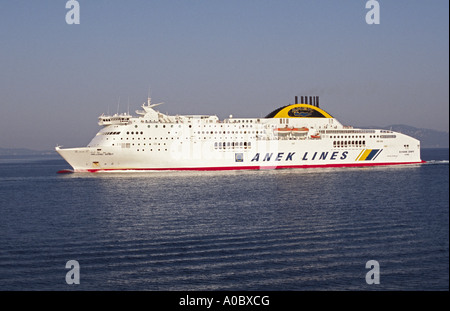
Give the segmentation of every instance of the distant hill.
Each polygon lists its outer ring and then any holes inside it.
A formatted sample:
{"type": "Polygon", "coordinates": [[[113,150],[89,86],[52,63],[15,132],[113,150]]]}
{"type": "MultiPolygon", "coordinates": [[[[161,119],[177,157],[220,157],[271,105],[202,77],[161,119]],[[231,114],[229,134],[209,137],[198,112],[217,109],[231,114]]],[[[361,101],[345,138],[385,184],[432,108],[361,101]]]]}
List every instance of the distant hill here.
{"type": "Polygon", "coordinates": [[[53,154],[54,152],[49,150],[43,151],[39,151],[30,149],[22,148],[0,148],[0,156],[7,156],[26,155],[46,155],[53,154]]]}

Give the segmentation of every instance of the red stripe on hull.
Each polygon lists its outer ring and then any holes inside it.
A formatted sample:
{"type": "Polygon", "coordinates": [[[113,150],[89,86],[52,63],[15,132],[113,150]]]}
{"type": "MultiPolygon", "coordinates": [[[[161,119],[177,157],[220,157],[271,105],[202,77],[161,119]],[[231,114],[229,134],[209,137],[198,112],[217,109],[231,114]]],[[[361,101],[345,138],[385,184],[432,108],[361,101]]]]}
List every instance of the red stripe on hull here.
{"type": "Polygon", "coordinates": [[[376,166],[401,165],[414,164],[421,164],[427,162],[423,160],[419,162],[399,162],[377,163],[362,163],[334,164],[312,165],[296,165],[288,166],[284,165],[280,166],[244,166],[222,167],[204,167],[182,168],[132,168],[110,169],[89,169],[85,171],[90,172],[97,172],[120,171],[126,171],[130,170],[135,171],[168,171],[166,170],[175,171],[215,171],[238,170],[254,170],[277,169],[307,168],[316,168],[339,167],[353,167],[376,166]]]}
{"type": "Polygon", "coordinates": [[[74,171],[69,169],[63,169],[65,170],[61,170],[56,173],[60,174],[73,173],[74,173],[74,171]]]}

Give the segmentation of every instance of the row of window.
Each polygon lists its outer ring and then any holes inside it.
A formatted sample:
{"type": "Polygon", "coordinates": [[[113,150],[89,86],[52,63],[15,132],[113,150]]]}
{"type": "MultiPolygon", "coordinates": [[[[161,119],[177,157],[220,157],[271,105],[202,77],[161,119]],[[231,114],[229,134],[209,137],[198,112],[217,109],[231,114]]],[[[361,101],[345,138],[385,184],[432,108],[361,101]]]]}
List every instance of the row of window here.
{"type": "MultiPolygon", "coordinates": [[[[194,132],[195,135],[195,133],[200,134],[247,134],[247,131],[197,131],[199,132],[194,132]]],[[[248,131],[248,134],[255,134],[255,131],[248,131]]],[[[256,134],[259,134],[259,131],[256,131],[256,134]]]]}
{"type": "MultiPolygon", "coordinates": [[[[137,151],[145,151],[145,149],[137,149],[137,151]]],[[[155,149],[155,151],[162,151],[162,149],[155,149]]],[[[152,152],[154,150],[152,149],[146,149],[152,152]]],[[[164,149],[164,151],[169,151],[166,149],[164,149]]]]}
{"type": "MultiPolygon", "coordinates": [[[[195,133],[200,134],[234,134],[247,134],[247,131],[197,131],[199,132],[194,132],[195,135],[195,133]]],[[[137,134],[137,135],[141,134],[142,135],[144,134],[143,131],[133,131],[129,132],[128,130],[127,135],[133,135],[137,134]]],[[[119,134],[121,133],[119,132],[106,132],[102,134],[104,135],[119,134]]],[[[248,131],[249,134],[253,133],[254,135],[255,131],[248,131]]],[[[260,133],[258,132],[260,131],[256,131],[256,134],[260,133]]],[[[170,132],[167,133],[170,134],[170,132]]]]}
{"type": "MultiPolygon", "coordinates": [[[[126,143],[122,143],[121,146],[123,148],[132,148],[130,147],[136,145],[134,144],[126,143]]],[[[153,147],[149,148],[151,149],[146,149],[150,151],[156,150],[154,151],[162,151],[162,149],[161,148],[155,149],[157,148],[153,149],[153,147]]],[[[145,151],[145,149],[135,149],[138,151],[145,151]]],[[[164,147],[164,151],[166,151],[168,150],[167,147],[164,147]]],[[[145,142],[143,145],[145,146],[145,142]]],[[[160,145],[158,142],[158,146],[160,145]]],[[[165,142],[164,145],[166,145],[165,142]]],[[[151,145],[150,143],[149,146],[151,145]]],[[[138,145],[140,145],[139,143],[138,145]]],[[[155,144],[156,146],[156,143],[155,144]]]]}
{"type": "Polygon", "coordinates": [[[326,134],[352,134],[369,133],[374,133],[377,131],[373,130],[326,130],[326,134]]]}
{"type": "MultiPolygon", "coordinates": [[[[131,143],[122,143],[117,145],[119,146],[119,145],[123,148],[130,148],[131,146],[135,146],[135,144],[133,143],[129,144],[131,143]]],[[[156,145],[160,146],[162,144],[160,143],[154,143],[154,145],[156,145]]],[[[146,146],[145,142],[144,144],[143,142],[143,146],[146,146]]],[[[138,143],[137,146],[140,146],[140,143],[138,143]]],[[[167,143],[163,143],[164,147],[166,144],[167,143]]],[[[148,145],[152,145],[150,142],[148,145]]],[[[113,145],[114,147],[114,144],[113,145]]]]}
{"type": "Polygon", "coordinates": [[[102,132],[104,133],[100,133],[103,135],[118,135],[122,132],[102,132]]]}
{"type": "MultiPolygon", "coordinates": [[[[361,141],[350,141],[347,143],[346,141],[342,143],[338,141],[334,141],[332,145],[346,145],[344,144],[352,145],[358,145],[365,144],[365,140],[362,144],[361,141]]],[[[338,139],[341,138],[365,138],[364,136],[356,135],[357,136],[353,135],[352,136],[348,135],[342,136],[337,135],[339,136],[331,136],[330,138],[338,139]]],[[[370,136],[370,138],[381,138],[385,139],[392,138],[396,138],[396,135],[379,135],[375,136],[370,136]]],[[[105,135],[117,135],[121,133],[119,132],[106,132],[101,134],[105,135]]],[[[212,139],[212,137],[203,137],[203,139],[207,140],[208,139],[212,139]]],[[[237,132],[231,131],[231,135],[232,134],[237,134],[239,133],[237,132]]],[[[242,131],[238,134],[246,134],[246,130],[244,133],[242,131]]],[[[159,137],[153,137],[154,140],[158,140],[159,137]]],[[[174,139],[173,135],[170,139],[174,141],[174,139]]],[[[159,139],[163,141],[164,137],[161,137],[159,139]]],[[[169,140],[169,139],[166,135],[165,140],[169,140]]],[[[146,140],[146,137],[143,137],[142,140],[146,140]]],[[[149,137],[148,140],[152,140],[152,137],[149,137]]],[[[180,140],[180,137],[176,137],[177,140],[180,140]]],[[[139,138],[138,136],[137,140],[141,140],[140,136],[139,138]]],[[[184,137],[185,139],[189,139],[189,137],[184,137]]],[[[128,136],[125,140],[129,140],[128,136]]],[[[131,140],[135,140],[134,136],[131,140]]],[[[132,135],[135,132],[131,132],[132,135]]],[[[139,131],[135,133],[139,134],[139,131]]],[[[227,134],[230,134],[230,132],[227,132],[227,134]]],[[[201,139],[201,137],[196,137],[200,139],[201,139]]],[[[214,137],[215,140],[218,137],[214,137]]],[[[125,138],[121,138],[122,141],[125,138]]],[[[203,135],[204,133],[205,132],[201,132],[203,135]]],[[[214,134],[217,134],[217,132],[214,133],[214,134]]],[[[208,132],[205,134],[209,134],[208,132]]],[[[200,133],[199,131],[198,134],[200,134],[200,133]]],[[[211,134],[213,134],[213,133],[212,131],[211,134]]],[[[255,132],[258,133],[258,131],[255,132]]],[[[108,140],[108,138],[105,139],[108,140]]],[[[250,135],[250,130],[249,133],[250,135]]],[[[253,131],[252,134],[254,133],[253,131]]]]}
{"type": "Polygon", "coordinates": [[[354,136],[356,135],[349,136],[351,135],[346,136],[348,135],[338,135],[336,136],[330,136],[330,138],[338,139],[343,138],[364,138],[366,137],[362,135],[358,135],[354,136]]]}
{"type": "MultiPolygon", "coordinates": [[[[232,119],[234,120],[229,120],[229,122],[236,123],[253,123],[253,120],[251,119],[242,120],[236,119],[232,119]]],[[[256,123],[259,123],[260,121],[260,119],[258,119],[257,118],[256,123]]]]}
{"type": "MultiPolygon", "coordinates": [[[[175,140],[180,140],[180,137],[176,137],[170,136],[172,137],[165,136],[167,137],[163,137],[157,138],[159,137],[153,137],[154,140],[170,140],[168,139],[172,140],[177,139],[175,140]]],[[[203,137],[204,140],[213,139],[212,137],[203,137]]],[[[190,137],[181,137],[181,139],[185,139],[186,140],[190,139],[190,137]]],[[[141,138],[139,136],[136,140],[141,140],[141,138]]],[[[202,139],[202,137],[198,136],[197,139],[202,139]]],[[[135,139],[133,136],[132,138],[130,139],[134,141],[135,139]]],[[[227,139],[227,137],[220,137],[219,139],[222,138],[227,139]]],[[[146,137],[143,137],[142,140],[146,140],[146,137]]],[[[152,140],[152,137],[149,137],[148,140],[152,140]]],[[[125,140],[129,140],[128,136],[125,140]]],[[[120,140],[124,140],[124,138],[120,138],[120,140]]],[[[214,139],[218,139],[217,137],[214,137],[214,139]]],[[[115,140],[115,138],[114,138],[111,140],[115,140]]],[[[106,140],[109,140],[107,137],[106,140]]],[[[243,138],[242,136],[241,138],[243,138]]]]}
{"type": "Polygon", "coordinates": [[[251,148],[251,142],[215,142],[214,144],[214,148],[217,149],[221,150],[222,149],[244,149],[251,148]]]}
{"type": "MultiPolygon", "coordinates": [[[[247,134],[247,131],[198,131],[193,133],[202,134],[247,134]]],[[[330,137],[335,139],[344,138],[365,138],[365,136],[359,135],[351,135],[353,136],[347,135],[336,135],[334,136],[330,136],[330,137]]],[[[373,138],[396,138],[396,135],[371,135],[368,137],[373,138]]],[[[144,135],[143,131],[138,131],[134,132],[134,131],[129,132],[128,130],[127,135],[132,135],[139,134],[144,135]]],[[[104,135],[118,135],[122,132],[105,132],[101,134],[104,135]]],[[[248,131],[249,134],[259,134],[259,131],[248,131]]],[[[162,126],[165,127],[165,125],[162,126]]]]}
{"type": "Polygon", "coordinates": [[[372,135],[374,136],[370,135],[370,138],[394,138],[397,136],[395,135],[372,135]]]}
{"type": "MultiPolygon", "coordinates": [[[[359,135],[342,135],[338,135],[336,136],[330,136],[330,137],[335,139],[344,138],[365,138],[365,136],[359,135]]],[[[370,135],[369,138],[396,138],[396,135],[370,135]]]]}
{"type": "Polygon", "coordinates": [[[131,135],[130,134],[132,135],[137,134],[143,134],[143,131],[140,132],[136,131],[137,132],[131,131],[133,132],[127,132],[127,135],[131,135]]]}
{"type": "Polygon", "coordinates": [[[366,143],[364,140],[362,141],[333,141],[333,147],[364,147],[366,143]]]}
{"type": "MultiPolygon", "coordinates": [[[[249,124],[242,124],[238,126],[240,128],[244,128],[253,127],[252,124],[248,125],[249,124]]],[[[226,126],[227,127],[236,127],[235,125],[225,124],[220,124],[221,129],[222,128],[226,126]]],[[[166,125],[156,124],[153,127],[155,128],[159,128],[160,125],[160,128],[166,128],[166,125]]],[[[219,124],[215,125],[207,125],[203,124],[203,127],[210,127],[208,128],[215,127],[219,127],[219,124]]],[[[170,128],[174,128],[174,124],[172,124],[171,123],[170,128]]],[[[147,128],[151,128],[152,126],[153,125],[147,125],[147,128]]],[[[179,124],[177,128],[181,128],[183,126],[179,124]]],[[[198,128],[202,126],[200,125],[196,125],[194,126],[198,128]]],[[[192,125],[188,125],[189,128],[192,128],[192,125]]],[[[135,128],[138,128],[138,125],[135,125],[135,128]]],[[[169,125],[167,125],[167,128],[169,128],[169,125]]],[[[126,133],[129,134],[129,132],[126,133]]]]}

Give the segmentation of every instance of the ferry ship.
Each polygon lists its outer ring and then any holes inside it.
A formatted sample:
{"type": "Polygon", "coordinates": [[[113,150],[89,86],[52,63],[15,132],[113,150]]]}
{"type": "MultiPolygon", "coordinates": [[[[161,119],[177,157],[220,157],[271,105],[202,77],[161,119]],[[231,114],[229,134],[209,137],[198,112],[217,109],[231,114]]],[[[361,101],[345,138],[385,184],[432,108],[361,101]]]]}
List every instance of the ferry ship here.
{"type": "Polygon", "coordinates": [[[56,147],[56,151],[72,166],[73,170],[63,170],[67,172],[89,172],[159,170],[229,170],[274,169],[323,167],[344,167],[413,164],[423,163],[420,157],[420,141],[398,132],[380,129],[362,129],[343,125],[329,113],[319,107],[319,96],[299,96],[295,96],[295,103],[276,109],[263,118],[236,118],[232,117],[222,120],[213,115],[167,115],[153,109],[160,104],[152,104],[150,98],[136,112],[138,116],[133,116],[128,113],[109,115],[101,115],[98,120],[101,129],[86,147],[74,148],[66,148],[56,147]]]}

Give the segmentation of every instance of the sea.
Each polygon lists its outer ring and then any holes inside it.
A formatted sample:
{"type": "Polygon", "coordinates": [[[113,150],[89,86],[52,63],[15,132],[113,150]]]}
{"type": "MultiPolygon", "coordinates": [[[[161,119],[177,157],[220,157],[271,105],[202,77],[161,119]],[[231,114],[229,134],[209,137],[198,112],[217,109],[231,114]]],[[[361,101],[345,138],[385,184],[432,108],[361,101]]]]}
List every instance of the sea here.
{"type": "Polygon", "coordinates": [[[58,155],[0,157],[0,291],[373,291],[449,291],[449,149],[422,149],[424,164],[377,167],[296,169],[249,171],[195,171],[56,174],[59,170],[71,168],[58,155]]]}

